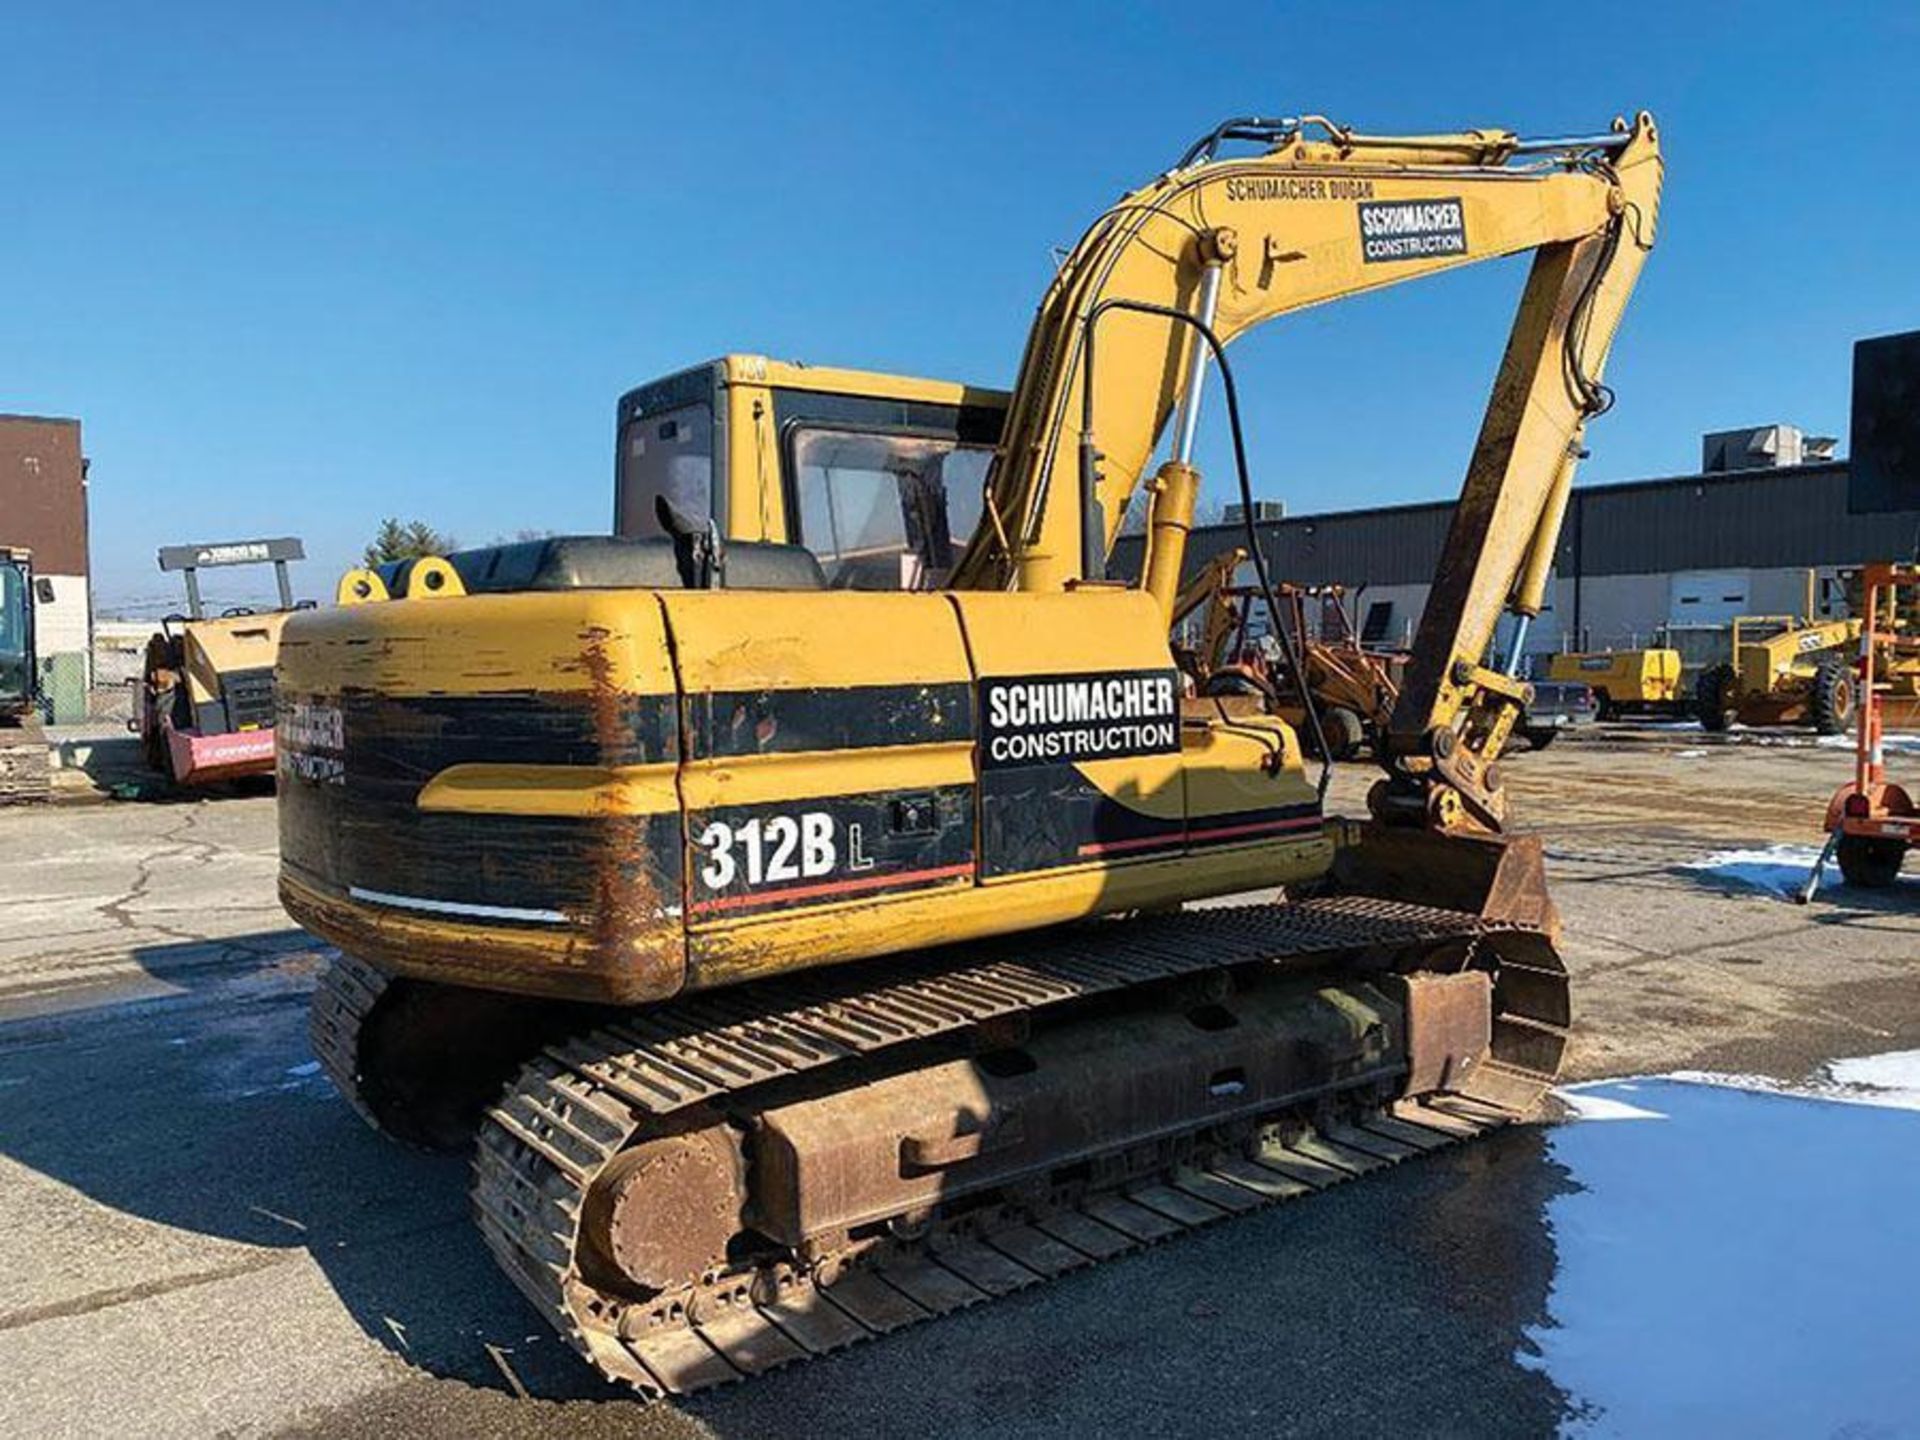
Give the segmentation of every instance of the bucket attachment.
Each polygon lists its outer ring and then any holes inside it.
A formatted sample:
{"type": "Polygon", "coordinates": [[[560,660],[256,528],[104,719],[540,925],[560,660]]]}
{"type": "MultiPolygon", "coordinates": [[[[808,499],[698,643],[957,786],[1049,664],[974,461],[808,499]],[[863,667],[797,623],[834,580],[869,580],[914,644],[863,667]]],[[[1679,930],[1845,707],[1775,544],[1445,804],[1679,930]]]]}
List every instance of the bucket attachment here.
{"type": "Polygon", "coordinates": [[[1332,868],[1335,886],[1342,892],[1468,912],[1490,922],[1540,931],[1557,944],[1560,932],[1559,917],[1547,891],[1542,843],[1537,836],[1476,836],[1371,822],[1347,827],[1332,868]]]}
{"type": "MultiPolygon", "coordinates": [[[[1414,1033],[1436,1037],[1431,1044],[1414,1046],[1416,1062],[1434,1055],[1445,1068],[1437,1078],[1438,1088],[1510,1113],[1525,1113],[1553,1082],[1563,1061],[1571,1017],[1566,969],[1557,951],[1560,919],[1547,892],[1543,848],[1539,837],[1444,834],[1374,822],[1351,827],[1335,857],[1333,882],[1343,892],[1387,900],[1452,909],[1478,916],[1486,924],[1466,969],[1491,975],[1491,1043],[1486,1064],[1461,1067],[1456,1036],[1472,1031],[1469,997],[1458,991],[1415,992],[1409,997],[1414,1033]]],[[[1436,1080],[1429,1064],[1416,1064],[1415,1082],[1436,1080]]]]}

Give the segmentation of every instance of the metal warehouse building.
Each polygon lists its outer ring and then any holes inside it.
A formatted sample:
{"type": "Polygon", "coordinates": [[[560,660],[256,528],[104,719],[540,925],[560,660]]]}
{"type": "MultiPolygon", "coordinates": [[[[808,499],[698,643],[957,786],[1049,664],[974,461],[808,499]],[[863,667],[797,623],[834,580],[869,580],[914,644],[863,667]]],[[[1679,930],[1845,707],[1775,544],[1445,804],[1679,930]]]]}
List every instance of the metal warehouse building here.
{"type": "MultiPolygon", "coordinates": [[[[1527,639],[1530,654],[1645,645],[1663,626],[1722,625],[1736,616],[1797,614],[1805,610],[1808,570],[1823,578],[1867,560],[1909,558],[1920,535],[1920,511],[1849,515],[1847,463],[1819,457],[1833,442],[1811,440],[1789,425],[1706,436],[1703,473],[1575,488],[1562,532],[1547,609],[1527,639]]],[[[1259,521],[1258,531],[1272,577],[1304,584],[1340,584],[1357,593],[1354,612],[1369,640],[1404,644],[1417,624],[1454,507],[1448,501],[1259,521]]],[[[1244,528],[1238,521],[1195,528],[1188,555],[1188,576],[1211,556],[1244,542],[1244,528]]],[[[1137,572],[1142,541],[1133,535],[1119,542],[1115,572],[1137,572]]],[[[1828,602],[1816,585],[1817,613],[1840,613],[1845,600],[1836,592],[1828,602]]]]}

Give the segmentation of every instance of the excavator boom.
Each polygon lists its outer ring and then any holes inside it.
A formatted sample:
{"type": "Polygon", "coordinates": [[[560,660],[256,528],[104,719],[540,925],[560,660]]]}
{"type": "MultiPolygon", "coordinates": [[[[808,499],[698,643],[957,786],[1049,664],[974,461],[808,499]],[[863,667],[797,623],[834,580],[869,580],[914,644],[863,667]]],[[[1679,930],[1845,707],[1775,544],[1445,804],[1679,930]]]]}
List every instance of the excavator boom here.
{"type": "Polygon", "coordinates": [[[1216,132],[1166,174],[1125,198],[1096,221],[1062,267],[1036,316],[986,495],[987,519],[955,573],[955,586],[1051,589],[1097,580],[1134,494],[1144,482],[1173,501],[1149,527],[1148,587],[1169,595],[1178,564],[1196,482],[1189,465],[1207,348],[1291,311],[1494,258],[1533,251],[1535,258],[1463,486],[1389,735],[1390,778],[1379,809],[1498,831],[1503,807],[1489,772],[1521,703],[1521,686],[1485,663],[1501,615],[1537,616],[1587,423],[1610,402],[1600,378],[1621,314],[1655,235],[1662,167],[1656,129],[1646,114],[1602,136],[1527,142],[1501,131],[1422,137],[1365,136],[1319,121],[1237,122],[1216,132]],[[1264,142],[1264,153],[1231,161],[1215,157],[1224,140],[1264,142]],[[1149,479],[1146,466],[1171,420],[1170,462],[1149,479]]]}

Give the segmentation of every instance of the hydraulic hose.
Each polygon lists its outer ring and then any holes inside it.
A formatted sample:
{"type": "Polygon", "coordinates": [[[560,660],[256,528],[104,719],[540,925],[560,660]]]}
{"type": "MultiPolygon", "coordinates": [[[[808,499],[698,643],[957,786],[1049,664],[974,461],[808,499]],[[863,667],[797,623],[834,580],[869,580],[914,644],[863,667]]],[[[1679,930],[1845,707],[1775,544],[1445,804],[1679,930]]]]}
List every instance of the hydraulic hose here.
{"type": "Polygon", "coordinates": [[[1254,566],[1262,599],[1299,694],[1322,761],[1316,795],[1323,804],[1332,778],[1331,754],[1318,708],[1308,685],[1304,662],[1295,640],[1282,620],[1258,534],[1236,387],[1224,345],[1208,325],[1185,311],[1154,303],[1118,297],[1099,301],[1087,316],[1082,397],[1082,518],[1093,508],[1087,502],[1096,452],[1093,442],[1094,343],[1097,321],[1111,309],[1163,317],[1191,327],[1207,345],[1218,368],[1226,402],[1249,556],[1254,566]]]}

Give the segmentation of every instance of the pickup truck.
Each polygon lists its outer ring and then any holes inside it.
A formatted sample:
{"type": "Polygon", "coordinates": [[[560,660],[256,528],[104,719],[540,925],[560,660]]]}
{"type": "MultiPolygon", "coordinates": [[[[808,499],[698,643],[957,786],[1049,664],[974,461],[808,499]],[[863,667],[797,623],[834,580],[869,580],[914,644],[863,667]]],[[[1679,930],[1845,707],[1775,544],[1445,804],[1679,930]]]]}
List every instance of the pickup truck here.
{"type": "Polygon", "coordinates": [[[1544,749],[1564,729],[1592,724],[1598,719],[1598,706],[1592,688],[1584,683],[1542,680],[1532,682],[1533,698],[1515,728],[1515,735],[1524,736],[1532,750],[1544,749]]]}

